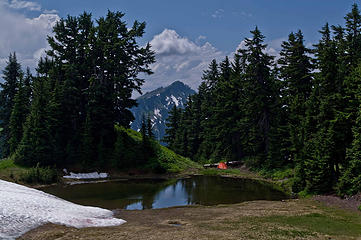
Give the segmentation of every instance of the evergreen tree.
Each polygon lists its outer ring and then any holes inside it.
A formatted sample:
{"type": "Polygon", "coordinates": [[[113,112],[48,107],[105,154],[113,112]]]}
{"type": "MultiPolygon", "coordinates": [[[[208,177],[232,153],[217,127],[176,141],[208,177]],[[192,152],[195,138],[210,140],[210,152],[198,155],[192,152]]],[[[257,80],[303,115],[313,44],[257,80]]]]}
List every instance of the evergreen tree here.
{"type": "Polygon", "coordinates": [[[355,125],[353,129],[354,135],[352,145],[347,151],[348,168],[344,172],[338,184],[338,191],[340,195],[351,195],[359,193],[361,190],[361,112],[359,109],[358,117],[355,125]]]}
{"type": "Polygon", "coordinates": [[[281,57],[278,62],[280,66],[280,75],[283,81],[284,85],[282,93],[288,117],[290,152],[296,166],[296,183],[302,190],[305,186],[304,171],[305,168],[304,163],[305,155],[304,143],[308,140],[306,134],[306,111],[307,107],[306,103],[310,97],[312,90],[313,79],[311,73],[313,68],[308,54],[311,51],[305,47],[302,32],[298,31],[296,34],[290,33],[288,41],[282,43],[281,57]]]}
{"type": "Polygon", "coordinates": [[[145,116],[143,115],[142,117],[141,128],[140,130],[143,142],[144,142],[147,137],[147,128],[145,116]]]}
{"type": "Polygon", "coordinates": [[[319,192],[325,192],[331,190],[339,175],[339,165],[344,162],[347,139],[347,131],[344,127],[345,119],[339,113],[343,110],[342,87],[343,83],[338,78],[337,56],[336,45],[332,39],[330,30],[327,23],[320,32],[323,36],[316,46],[315,44],[316,67],[320,70],[315,75],[315,86],[311,97],[308,102],[307,122],[306,126],[310,137],[305,153],[305,170],[306,187],[308,191],[319,192]]]}
{"type": "Polygon", "coordinates": [[[356,67],[358,64],[361,57],[361,17],[359,9],[357,4],[354,4],[350,13],[347,14],[345,18],[346,21],[345,34],[347,45],[346,54],[347,52],[347,59],[348,67],[356,67]]]}
{"type": "MultiPolygon", "coordinates": [[[[37,95],[33,95],[30,119],[26,124],[24,137],[22,142],[28,142],[33,138],[46,138],[52,150],[43,151],[39,159],[43,159],[41,164],[46,165],[46,159],[53,158],[48,162],[51,166],[54,162],[60,165],[73,164],[82,159],[83,166],[90,167],[107,166],[111,157],[116,139],[114,128],[115,123],[127,127],[133,118],[129,109],[137,104],[132,98],[132,91],[139,91],[144,80],[138,77],[139,73],[152,74],[149,65],[154,62],[154,54],[149,45],[142,47],[138,45],[136,40],[144,34],[145,24],[135,21],[133,26],[129,28],[123,19],[124,13],[109,11],[106,17],[101,17],[94,23],[90,14],[85,13],[77,17],[68,17],[59,21],[54,28],[54,36],[47,39],[51,48],[47,53],[47,57],[40,60],[37,70],[39,76],[36,84],[37,88],[37,95]],[[43,101],[47,101],[50,105],[39,110],[43,101]],[[49,91],[40,98],[38,92],[49,91]],[[43,125],[38,124],[37,119],[43,119],[43,125]],[[32,125],[36,130],[30,130],[32,125]]],[[[19,153],[19,161],[30,165],[30,152],[23,148],[19,153]]]]}
{"type": "Polygon", "coordinates": [[[25,124],[26,118],[29,112],[30,102],[28,86],[26,85],[25,81],[21,79],[18,85],[19,85],[18,90],[15,96],[13,109],[12,109],[9,126],[10,135],[9,144],[10,150],[10,154],[14,153],[23,136],[23,125],[25,124]]]}
{"type": "Polygon", "coordinates": [[[47,78],[38,76],[34,81],[33,99],[29,115],[24,126],[24,130],[23,137],[16,151],[15,162],[22,165],[29,166],[36,166],[38,163],[41,166],[55,165],[54,159],[52,154],[53,150],[52,137],[49,131],[49,118],[47,110],[48,110],[49,98],[49,82],[47,78]]]}
{"type": "Polygon", "coordinates": [[[153,128],[151,118],[149,114],[148,113],[147,118],[146,127],[147,137],[150,139],[154,139],[153,128]]]}
{"type": "Polygon", "coordinates": [[[164,139],[164,142],[167,143],[169,149],[175,150],[175,143],[177,132],[179,131],[180,117],[180,109],[178,110],[175,104],[172,109],[169,112],[169,116],[166,123],[166,127],[167,127],[165,131],[166,133],[166,135],[164,139]]]}
{"type": "Polygon", "coordinates": [[[245,115],[242,121],[242,129],[247,129],[248,138],[246,142],[243,143],[247,149],[247,152],[252,156],[253,160],[250,164],[260,168],[263,165],[269,153],[270,145],[270,131],[272,123],[273,108],[275,101],[275,80],[272,75],[271,70],[273,58],[264,52],[267,46],[263,43],[265,38],[261,33],[257,27],[252,32],[252,38],[246,39],[245,44],[246,48],[244,54],[247,64],[244,76],[245,78],[244,87],[247,94],[244,104],[245,115]]]}
{"type": "Polygon", "coordinates": [[[1,91],[0,92],[0,128],[3,129],[0,136],[0,151],[3,157],[8,156],[10,149],[8,144],[10,139],[10,119],[12,111],[14,104],[15,97],[17,93],[20,79],[22,78],[23,74],[21,69],[21,65],[18,63],[17,58],[15,52],[9,55],[9,58],[6,66],[3,72],[3,76],[4,82],[0,84],[1,91]]]}
{"type": "Polygon", "coordinates": [[[202,78],[205,82],[207,86],[207,88],[212,89],[214,89],[218,82],[219,78],[218,64],[217,63],[215,59],[213,59],[210,64],[208,70],[205,70],[202,78]]]}
{"type": "Polygon", "coordinates": [[[345,194],[350,195],[355,194],[361,191],[361,178],[360,180],[361,172],[361,156],[360,158],[361,151],[360,147],[361,125],[361,113],[360,109],[361,105],[361,64],[358,66],[349,77],[355,79],[352,81],[358,81],[357,89],[355,89],[356,95],[355,101],[357,101],[359,105],[357,112],[357,117],[355,122],[352,126],[353,134],[352,143],[347,150],[346,159],[346,164],[343,165],[345,169],[338,184],[338,192],[343,195],[345,194]]]}

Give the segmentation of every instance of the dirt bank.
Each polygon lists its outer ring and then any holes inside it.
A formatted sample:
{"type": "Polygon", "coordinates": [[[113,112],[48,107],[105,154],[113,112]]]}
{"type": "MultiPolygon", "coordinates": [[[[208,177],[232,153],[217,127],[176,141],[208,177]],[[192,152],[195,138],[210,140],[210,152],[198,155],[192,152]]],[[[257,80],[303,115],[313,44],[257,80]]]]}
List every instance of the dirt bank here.
{"type": "Polygon", "coordinates": [[[332,209],[325,207],[313,200],[291,200],[282,202],[262,201],[255,201],[238,204],[209,207],[198,206],[192,207],[179,207],[166,209],[134,211],[119,210],[115,212],[116,216],[126,220],[126,224],[116,227],[77,229],[48,224],[25,234],[21,239],[25,240],[56,239],[62,240],[85,239],[118,239],[193,239],[269,239],[357,239],[361,234],[361,217],[358,213],[332,209]]]}
{"type": "Polygon", "coordinates": [[[361,195],[359,194],[354,196],[345,198],[343,199],[335,195],[318,195],[313,197],[314,200],[323,203],[327,206],[333,207],[337,207],[343,209],[355,211],[361,211],[357,209],[361,204],[361,195]]]}

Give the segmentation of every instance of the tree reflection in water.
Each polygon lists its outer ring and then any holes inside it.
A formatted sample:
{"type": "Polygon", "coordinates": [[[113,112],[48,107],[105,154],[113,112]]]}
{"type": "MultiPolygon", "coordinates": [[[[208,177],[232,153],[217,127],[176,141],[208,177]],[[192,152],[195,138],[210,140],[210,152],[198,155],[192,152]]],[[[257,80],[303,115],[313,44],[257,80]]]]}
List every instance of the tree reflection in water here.
{"type": "Polygon", "coordinates": [[[52,186],[43,189],[44,191],[70,201],[83,205],[96,206],[111,209],[119,209],[140,210],[145,209],[160,208],[198,204],[203,205],[229,204],[255,200],[278,200],[285,199],[289,196],[275,188],[270,184],[248,179],[238,179],[219,177],[198,176],[190,178],[166,181],[162,180],[134,180],[110,182],[74,185],[70,186],[52,186]]]}

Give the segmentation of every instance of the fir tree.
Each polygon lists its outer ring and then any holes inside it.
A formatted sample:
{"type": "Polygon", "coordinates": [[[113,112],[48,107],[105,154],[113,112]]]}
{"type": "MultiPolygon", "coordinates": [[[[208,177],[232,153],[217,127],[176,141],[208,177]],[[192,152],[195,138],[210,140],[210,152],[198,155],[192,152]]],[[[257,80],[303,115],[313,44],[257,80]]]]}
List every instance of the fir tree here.
{"type": "Polygon", "coordinates": [[[15,162],[22,165],[29,166],[36,166],[38,163],[41,166],[50,166],[55,164],[52,154],[53,150],[52,137],[49,131],[49,116],[47,111],[49,102],[49,80],[45,77],[37,77],[34,82],[33,99],[29,115],[24,126],[24,130],[23,137],[16,151],[15,162]]]}
{"type": "Polygon", "coordinates": [[[167,127],[165,131],[166,133],[166,135],[164,139],[164,142],[167,143],[169,149],[175,150],[175,143],[177,132],[179,131],[180,117],[180,110],[177,109],[176,105],[174,105],[172,109],[169,111],[169,115],[166,123],[166,127],[167,127]]]}
{"type": "Polygon", "coordinates": [[[275,99],[275,80],[271,73],[271,68],[274,58],[263,52],[267,46],[263,43],[265,38],[261,33],[257,27],[252,32],[252,38],[246,39],[245,44],[246,48],[244,54],[247,64],[245,71],[245,90],[247,94],[245,101],[244,99],[245,117],[242,121],[244,129],[248,129],[247,131],[249,135],[247,141],[244,145],[248,145],[248,151],[253,158],[253,164],[256,166],[262,166],[269,153],[270,143],[270,131],[272,123],[271,117],[275,99]]]}
{"type": "Polygon", "coordinates": [[[20,79],[22,78],[23,74],[22,69],[21,71],[21,66],[18,62],[15,52],[12,54],[10,54],[7,64],[3,72],[3,76],[4,82],[0,84],[1,89],[0,94],[0,128],[3,129],[0,136],[0,151],[5,158],[10,153],[10,149],[8,144],[10,140],[10,119],[12,111],[14,104],[15,97],[17,93],[20,79]]]}
{"type": "Polygon", "coordinates": [[[18,146],[22,138],[23,134],[23,125],[25,124],[26,118],[29,112],[30,102],[29,94],[28,90],[28,86],[25,85],[24,80],[20,80],[18,90],[15,96],[13,109],[12,109],[9,126],[10,134],[9,144],[10,150],[10,154],[14,153],[18,146]]]}
{"type": "Polygon", "coordinates": [[[296,184],[300,186],[301,190],[305,186],[304,173],[305,166],[304,165],[304,143],[308,140],[306,134],[306,103],[310,97],[312,90],[313,79],[311,73],[313,68],[308,54],[311,51],[305,47],[302,32],[298,30],[297,34],[291,33],[288,40],[282,43],[281,57],[278,62],[280,66],[280,75],[284,84],[284,88],[282,92],[288,118],[289,139],[291,156],[296,165],[296,184]]]}
{"type": "Polygon", "coordinates": [[[152,123],[150,115],[148,113],[146,123],[146,127],[147,137],[150,139],[154,139],[154,136],[152,123]]]}

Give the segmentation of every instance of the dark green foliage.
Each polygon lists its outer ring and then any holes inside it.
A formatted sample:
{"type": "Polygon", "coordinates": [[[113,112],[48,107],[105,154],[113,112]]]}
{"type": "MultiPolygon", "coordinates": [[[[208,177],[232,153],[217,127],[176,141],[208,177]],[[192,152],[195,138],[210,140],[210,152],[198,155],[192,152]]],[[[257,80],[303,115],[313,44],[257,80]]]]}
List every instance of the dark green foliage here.
{"type": "Polygon", "coordinates": [[[148,138],[153,139],[154,139],[154,135],[153,130],[152,123],[149,113],[147,116],[146,127],[146,131],[148,138]]]}
{"type": "Polygon", "coordinates": [[[164,142],[167,143],[168,147],[171,149],[175,149],[175,142],[177,134],[177,133],[179,130],[180,119],[181,113],[181,109],[178,109],[175,104],[174,106],[169,113],[169,117],[168,117],[166,125],[167,127],[166,131],[166,135],[164,139],[164,142]]]}
{"type": "Polygon", "coordinates": [[[10,54],[7,65],[3,71],[3,76],[4,82],[0,84],[0,126],[3,130],[1,131],[0,138],[0,154],[3,154],[0,158],[8,156],[10,152],[9,142],[11,137],[10,132],[10,120],[15,98],[18,90],[20,80],[23,76],[23,73],[21,69],[21,65],[18,63],[17,58],[15,52],[12,54],[10,54]]]}
{"type": "MultiPolygon", "coordinates": [[[[361,191],[361,109],[361,105],[359,105],[358,109],[356,122],[353,126],[353,140],[351,146],[347,150],[346,158],[347,162],[347,166],[342,176],[338,185],[338,189],[340,194],[345,194],[350,195],[355,194],[361,191]]],[[[355,73],[353,76],[360,79],[361,75],[361,64],[355,69],[355,73]]],[[[358,86],[358,91],[357,98],[359,103],[361,104],[361,83],[358,86]]]]}
{"type": "Polygon", "coordinates": [[[252,167],[269,173],[278,169],[293,168],[295,173],[292,187],[294,192],[327,193],[337,191],[341,194],[355,194],[361,191],[360,121],[361,91],[361,16],[358,6],[354,4],[351,11],[345,18],[346,22],[345,27],[325,25],[320,32],[322,37],[312,50],[305,47],[302,31],[290,34],[288,40],[282,43],[282,50],[276,66],[273,62],[273,58],[265,53],[264,37],[257,28],[252,32],[252,38],[246,39],[244,48],[239,50],[231,61],[227,58],[218,65],[214,59],[205,72],[198,93],[190,98],[187,106],[176,122],[173,112],[168,125],[168,145],[177,152],[201,162],[241,160],[252,167]]]}
{"type": "MultiPolygon", "coordinates": [[[[12,109],[10,120],[9,124],[10,138],[8,143],[10,147],[10,152],[11,154],[15,152],[22,138],[23,134],[23,125],[25,124],[27,115],[29,114],[30,108],[30,102],[31,90],[29,84],[29,80],[24,81],[20,80],[17,93],[14,99],[14,105],[12,109]]],[[[26,79],[32,78],[29,71],[26,79]]]]}
{"type": "MultiPolygon", "coordinates": [[[[286,117],[287,117],[288,131],[289,136],[284,136],[288,138],[289,146],[289,156],[297,166],[296,169],[296,178],[303,179],[305,166],[304,162],[305,158],[305,143],[307,142],[306,121],[307,101],[309,100],[312,90],[313,82],[312,84],[313,78],[311,74],[312,68],[310,56],[306,55],[311,51],[304,46],[304,42],[302,32],[298,31],[297,33],[291,33],[289,36],[288,41],[282,43],[281,57],[278,62],[280,66],[280,76],[283,81],[282,97],[285,111],[287,112],[286,117]]],[[[305,183],[303,180],[300,184],[305,188],[305,183]]]]}
{"type": "Polygon", "coordinates": [[[170,172],[178,172],[185,169],[193,167],[198,167],[198,165],[187,159],[176,154],[170,150],[162,146],[152,139],[148,139],[149,149],[147,150],[149,155],[147,157],[144,162],[144,155],[145,151],[143,138],[141,133],[119,126],[115,127],[117,138],[114,154],[112,162],[113,166],[123,169],[131,169],[135,168],[140,170],[149,171],[154,171],[159,173],[170,172]]]}
{"type": "MultiPolygon", "coordinates": [[[[276,65],[273,57],[266,53],[265,38],[257,28],[251,32],[252,37],[245,40],[245,47],[238,50],[232,59],[226,57],[220,64],[213,60],[205,71],[197,94],[190,97],[184,110],[173,108],[168,121],[165,142],[177,153],[201,162],[212,162],[242,160],[251,167],[266,172],[276,172],[282,169],[294,169],[293,191],[320,193],[336,191],[340,194],[355,194],[361,191],[361,137],[361,15],[356,3],[345,19],[345,26],[324,26],[320,32],[322,37],[312,50],[305,47],[302,31],[291,33],[287,41],[283,42],[279,60],[276,65]]],[[[25,78],[14,54],[10,54],[8,64],[3,72],[5,81],[1,84],[0,101],[0,150],[4,156],[14,152],[16,163],[37,168],[28,173],[30,181],[48,181],[52,174],[41,177],[39,166],[62,166],[80,164],[84,169],[103,168],[138,168],[151,169],[159,172],[178,171],[177,164],[184,166],[188,161],[160,146],[155,141],[150,116],[143,118],[139,134],[126,129],[134,118],[129,109],[137,104],[131,97],[134,90],[139,92],[144,80],[138,77],[139,73],[151,74],[150,64],[154,63],[154,54],[148,45],[140,47],[136,40],[144,34],[145,24],[136,21],[130,29],[122,19],[125,14],[109,11],[106,17],[102,17],[93,22],[91,15],[86,13],[76,17],[68,17],[58,22],[54,29],[53,37],[47,38],[51,49],[47,52],[47,56],[39,61],[36,77],[32,77],[28,69],[25,78]]]]}
{"type": "Polygon", "coordinates": [[[56,164],[55,160],[53,157],[54,142],[50,130],[53,122],[50,114],[48,114],[52,104],[49,104],[48,99],[50,99],[50,94],[48,82],[46,77],[38,77],[34,82],[33,99],[30,112],[25,123],[23,137],[19,145],[15,155],[15,163],[27,166],[36,166],[38,163],[41,166],[47,166],[56,164]]]}
{"type": "Polygon", "coordinates": [[[42,168],[38,165],[35,167],[33,167],[27,170],[20,176],[20,180],[26,183],[31,184],[49,184],[57,182],[58,177],[56,169],[48,167],[42,168]]]}
{"type": "Polygon", "coordinates": [[[226,160],[224,161],[239,160],[247,155],[254,160],[251,164],[256,167],[263,166],[281,165],[282,163],[267,157],[280,151],[278,142],[272,142],[270,136],[275,135],[280,124],[277,114],[280,110],[279,91],[277,87],[278,83],[272,70],[272,57],[262,52],[267,47],[263,43],[264,38],[257,28],[252,33],[253,37],[246,40],[246,49],[239,50],[232,62],[227,58],[218,65],[214,59],[208,69],[204,72],[203,81],[199,88],[199,92],[189,98],[186,108],[180,115],[176,114],[176,110],[172,111],[170,122],[167,130],[169,134],[168,141],[170,147],[182,155],[191,157],[203,162],[208,160],[215,161],[226,160]]]}
{"type": "MultiPolygon", "coordinates": [[[[129,109],[137,104],[131,97],[133,91],[139,91],[144,80],[138,77],[139,73],[152,74],[149,65],[154,62],[154,54],[150,49],[150,45],[140,47],[136,40],[144,34],[145,24],[135,21],[132,27],[128,28],[127,24],[122,20],[124,13],[109,11],[106,17],[101,17],[94,23],[90,14],[84,13],[78,17],[68,17],[59,21],[53,29],[54,33],[52,37],[48,37],[48,41],[51,48],[47,53],[47,57],[40,60],[37,70],[38,75],[34,80],[34,93],[32,97],[32,105],[24,129],[23,137],[16,153],[16,163],[32,166],[39,162],[41,166],[55,165],[60,166],[79,164],[88,169],[110,166],[115,143],[117,138],[113,128],[115,124],[128,127],[133,118],[129,109]]],[[[14,133],[14,151],[19,138],[14,133]]]]}

